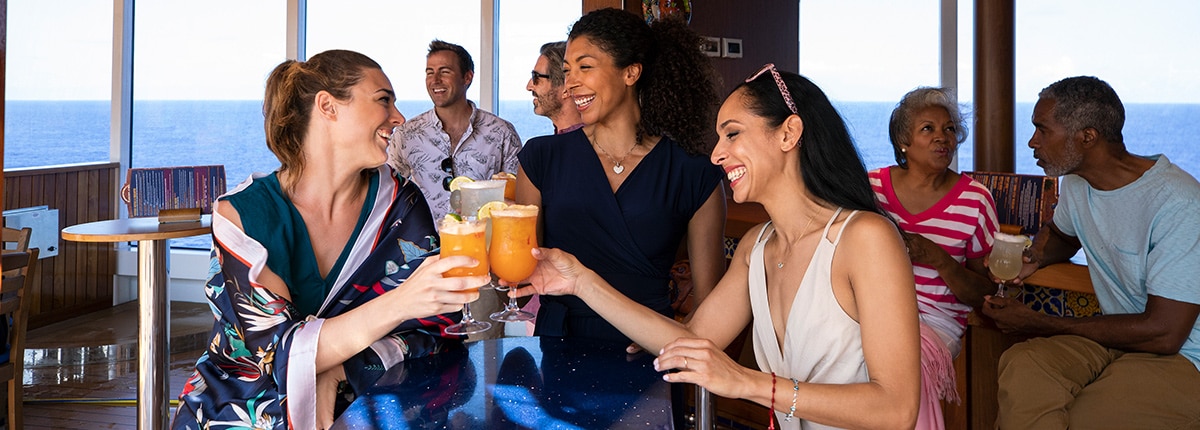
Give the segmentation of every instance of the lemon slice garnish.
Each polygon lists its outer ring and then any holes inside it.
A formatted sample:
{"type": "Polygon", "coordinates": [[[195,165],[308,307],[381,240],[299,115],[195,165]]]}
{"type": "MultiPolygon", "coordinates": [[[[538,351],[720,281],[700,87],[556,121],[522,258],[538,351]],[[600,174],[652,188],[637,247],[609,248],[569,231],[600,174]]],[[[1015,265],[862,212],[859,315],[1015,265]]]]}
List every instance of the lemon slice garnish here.
{"type": "Polygon", "coordinates": [[[502,210],[506,208],[507,204],[501,201],[493,201],[485,204],[478,210],[477,214],[477,218],[480,219],[490,218],[492,210],[502,210]]]}
{"type": "Polygon", "coordinates": [[[449,185],[449,190],[453,192],[459,190],[462,184],[465,183],[474,182],[474,180],[468,177],[463,176],[460,176],[453,178],[449,185]]]}

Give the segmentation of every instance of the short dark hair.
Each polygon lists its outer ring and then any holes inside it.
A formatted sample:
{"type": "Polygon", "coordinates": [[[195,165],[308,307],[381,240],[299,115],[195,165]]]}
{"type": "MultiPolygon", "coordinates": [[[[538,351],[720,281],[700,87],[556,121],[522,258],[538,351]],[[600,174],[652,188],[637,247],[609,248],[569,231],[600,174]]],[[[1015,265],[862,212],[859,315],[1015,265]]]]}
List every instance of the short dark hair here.
{"type": "Polygon", "coordinates": [[[456,55],[459,61],[460,73],[465,74],[468,72],[474,73],[474,63],[470,54],[462,46],[436,39],[429,44],[427,57],[439,51],[449,51],[456,55]]]}
{"type": "Polygon", "coordinates": [[[1051,116],[1066,127],[1068,133],[1073,133],[1088,128],[1093,128],[1105,139],[1113,143],[1123,143],[1122,131],[1125,118],[1125,111],[1121,101],[1113,88],[1104,81],[1092,76],[1077,76],[1063,79],[1048,86],[1039,93],[1039,98],[1056,102],[1051,116]]]}
{"type": "Polygon", "coordinates": [[[545,56],[548,60],[548,69],[546,73],[550,76],[550,80],[553,87],[560,87],[564,82],[563,65],[566,45],[565,41],[547,43],[541,46],[540,51],[540,56],[545,56]]]}
{"type": "Polygon", "coordinates": [[[911,133],[916,112],[931,107],[940,107],[945,109],[956,128],[955,135],[956,143],[961,143],[965,141],[967,136],[967,128],[960,109],[956,103],[953,94],[950,89],[935,87],[919,87],[904,95],[892,112],[889,123],[889,135],[897,164],[902,168],[907,168],[907,159],[905,153],[900,149],[911,144],[911,133]]]}

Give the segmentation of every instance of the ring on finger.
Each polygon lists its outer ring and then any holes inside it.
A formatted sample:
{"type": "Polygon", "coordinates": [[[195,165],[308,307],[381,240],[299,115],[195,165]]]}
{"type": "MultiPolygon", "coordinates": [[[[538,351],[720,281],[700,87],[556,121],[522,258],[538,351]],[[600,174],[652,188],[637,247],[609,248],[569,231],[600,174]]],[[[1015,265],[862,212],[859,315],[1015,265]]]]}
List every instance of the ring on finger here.
{"type": "Polygon", "coordinates": [[[689,368],[688,363],[687,357],[683,357],[684,364],[684,368],[686,369],[689,368]]]}

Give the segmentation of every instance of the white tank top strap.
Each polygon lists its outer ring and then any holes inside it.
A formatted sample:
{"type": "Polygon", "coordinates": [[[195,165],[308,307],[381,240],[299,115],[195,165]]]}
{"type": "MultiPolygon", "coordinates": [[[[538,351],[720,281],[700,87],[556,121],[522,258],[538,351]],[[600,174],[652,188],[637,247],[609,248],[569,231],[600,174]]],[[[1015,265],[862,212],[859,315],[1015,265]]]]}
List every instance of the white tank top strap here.
{"type": "Polygon", "coordinates": [[[822,238],[826,238],[831,227],[833,223],[837,218],[843,209],[842,207],[838,207],[837,209],[826,223],[822,232],[822,238]]]}
{"type": "MultiPolygon", "coordinates": [[[[764,239],[764,235],[766,235],[768,231],[772,224],[772,221],[768,220],[763,226],[758,235],[755,241],[756,244],[761,243],[764,239]]],[[[769,239],[769,235],[767,238],[769,239]]]]}
{"type": "MultiPolygon", "coordinates": [[[[850,222],[860,211],[854,210],[848,215],[847,219],[843,222],[843,226],[833,242],[835,246],[839,243],[841,238],[844,233],[850,222]]],[[[836,219],[836,213],[835,216],[836,219]]]]}

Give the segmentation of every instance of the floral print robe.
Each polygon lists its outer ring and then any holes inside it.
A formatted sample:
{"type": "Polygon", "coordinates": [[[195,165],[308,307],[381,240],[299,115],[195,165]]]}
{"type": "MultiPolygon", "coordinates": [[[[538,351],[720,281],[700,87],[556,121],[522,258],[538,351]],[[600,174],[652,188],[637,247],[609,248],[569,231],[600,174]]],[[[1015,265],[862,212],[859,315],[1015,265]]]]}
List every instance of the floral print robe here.
{"type": "MultiPolygon", "coordinates": [[[[215,318],[211,341],[182,392],[172,429],[307,429],[315,427],[316,345],[324,319],[339,315],[400,285],[437,247],[437,237],[425,200],[416,185],[395,177],[385,165],[372,178],[378,188],[367,218],[334,286],[316,315],[301,315],[294,305],[255,282],[267,263],[267,249],[228,220],[213,213],[214,243],[206,294],[215,318]]],[[[357,391],[366,388],[388,368],[404,360],[436,353],[447,347],[461,345],[461,337],[444,335],[443,329],[459,319],[457,314],[446,314],[405,321],[385,337],[342,364],[350,386],[357,391]]],[[[225,196],[237,194],[263,175],[256,175],[225,196]]]]}

